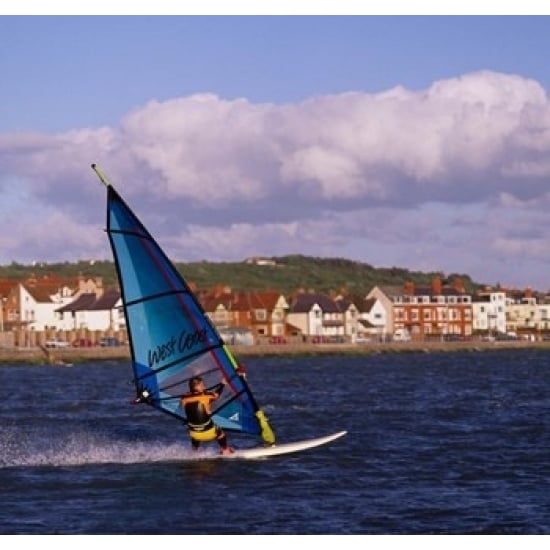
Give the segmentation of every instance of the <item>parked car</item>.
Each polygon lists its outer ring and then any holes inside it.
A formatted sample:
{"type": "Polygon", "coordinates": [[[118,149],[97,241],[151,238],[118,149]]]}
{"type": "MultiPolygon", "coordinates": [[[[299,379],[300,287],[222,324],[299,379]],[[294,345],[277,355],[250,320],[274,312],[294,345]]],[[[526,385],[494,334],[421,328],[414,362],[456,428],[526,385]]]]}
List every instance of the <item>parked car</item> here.
{"type": "Polygon", "coordinates": [[[286,338],[285,338],[282,336],[273,336],[269,339],[269,343],[274,344],[286,344],[287,342],[286,338]]]}
{"type": "Polygon", "coordinates": [[[518,338],[517,334],[513,333],[508,333],[500,332],[496,334],[496,340],[501,341],[505,341],[518,340],[518,338]]]}
{"type": "Polygon", "coordinates": [[[111,347],[120,346],[121,344],[120,340],[118,338],[114,337],[104,337],[100,339],[99,344],[102,347],[111,347]]]}
{"type": "Polygon", "coordinates": [[[65,348],[69,346],[68,342],[56,339],[52,339],[45,342],[45,347],[49,349],[52,349],[65,348]]]}
{"type": "Polygon", "coordinates": [[[93,342],[89,339],[87,338],[80,338],[73,341],[72,346],[75,347],[89,347],[93,346],[93,342]]]}
{"type": "Polygon", "coordinates": [[[397,329],[394,334],[393,336],[393,340],[396,341],[410,341],[411,337],[409,331],[406,329],[397,329]]]}

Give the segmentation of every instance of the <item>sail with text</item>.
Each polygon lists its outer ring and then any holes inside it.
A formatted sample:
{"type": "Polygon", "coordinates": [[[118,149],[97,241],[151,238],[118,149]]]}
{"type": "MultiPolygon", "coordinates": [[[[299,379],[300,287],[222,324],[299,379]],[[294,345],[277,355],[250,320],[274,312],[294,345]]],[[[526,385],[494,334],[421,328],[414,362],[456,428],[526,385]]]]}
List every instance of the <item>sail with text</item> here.
{"type": "Polygon", "coordinates": [[[274,444],[275,436],[267,418],[258,405],[245,378],[240,372],[238,363],[210,320],[187,283],[152,236],[95,164],[91,166],[107,188],[107,231],[116,266],[129,338],[134,379],[137,395],[136,401],[143,402],[184,422],[186,418],[180,402],[181,396],[187,392],[190,378],[201,375],[207,387],[215,387],[222,379],[227,385],[213,411],[213,420],[225,430],[260,436],[266,444],[274,444]]]}

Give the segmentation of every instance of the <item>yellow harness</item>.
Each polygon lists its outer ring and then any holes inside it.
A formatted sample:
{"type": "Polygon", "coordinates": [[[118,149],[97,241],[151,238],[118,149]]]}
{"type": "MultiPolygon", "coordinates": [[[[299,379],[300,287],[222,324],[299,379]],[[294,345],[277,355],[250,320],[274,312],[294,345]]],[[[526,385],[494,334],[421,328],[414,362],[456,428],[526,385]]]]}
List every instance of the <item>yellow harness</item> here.
{"type": "Polygon", "coordinates": [[[215,426],[213,426],[207,430],[201,431],[195,431],[191,428],[189,428],[189,434],[191,438],[197,441],[210,441],[216,439],[217,435],[217,431],[215,426]]]}

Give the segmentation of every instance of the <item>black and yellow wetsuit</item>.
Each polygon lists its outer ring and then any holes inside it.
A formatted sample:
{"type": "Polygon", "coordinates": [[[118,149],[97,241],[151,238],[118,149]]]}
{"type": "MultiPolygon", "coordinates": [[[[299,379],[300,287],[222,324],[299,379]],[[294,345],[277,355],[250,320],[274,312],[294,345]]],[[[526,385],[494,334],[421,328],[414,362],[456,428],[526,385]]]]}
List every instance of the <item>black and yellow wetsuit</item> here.
{"type": "Polygon", "coordinates": [[[191,392],[182,396],[181,403],[186,415],[192,445],[195,449],[199,447],[201,441],[213,441],[215,438],[223,449],[227,446],[226,436],[222,429],[213,422],[211,418],[211,403],[220,397],[225,384],[219,384],[213,388],[200,392],[191,392]]]}

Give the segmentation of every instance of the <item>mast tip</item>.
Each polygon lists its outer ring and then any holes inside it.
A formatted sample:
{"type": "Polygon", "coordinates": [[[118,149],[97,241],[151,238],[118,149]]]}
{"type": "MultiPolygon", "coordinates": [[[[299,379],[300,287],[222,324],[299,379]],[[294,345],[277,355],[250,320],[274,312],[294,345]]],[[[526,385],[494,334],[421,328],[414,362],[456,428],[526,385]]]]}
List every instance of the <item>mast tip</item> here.
{"type": "Polygon", "coordinates": [[[110,186],[110,184],[106,177],[95,163],[91,163],[91,167],[97,175],[102,183],[106,186],[110,186]]]}

